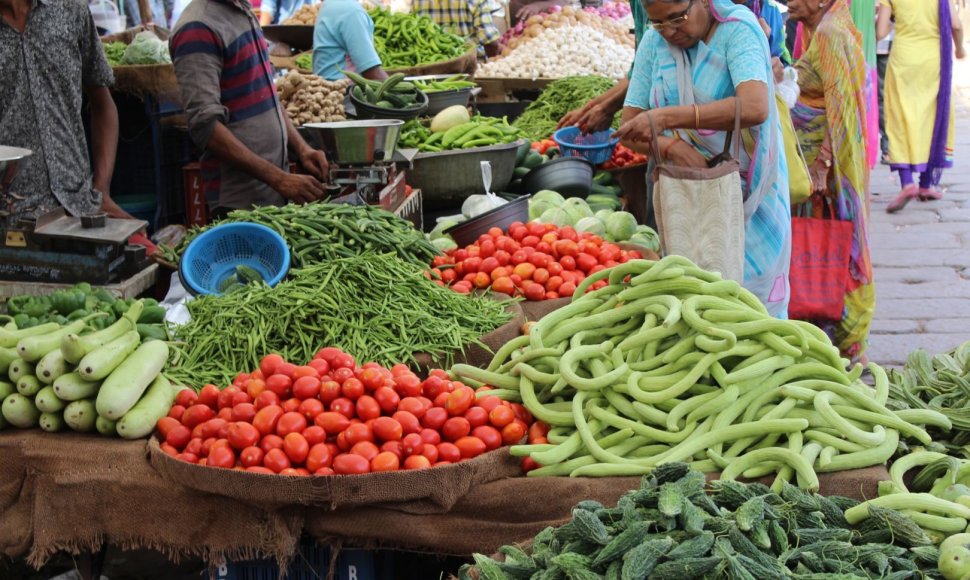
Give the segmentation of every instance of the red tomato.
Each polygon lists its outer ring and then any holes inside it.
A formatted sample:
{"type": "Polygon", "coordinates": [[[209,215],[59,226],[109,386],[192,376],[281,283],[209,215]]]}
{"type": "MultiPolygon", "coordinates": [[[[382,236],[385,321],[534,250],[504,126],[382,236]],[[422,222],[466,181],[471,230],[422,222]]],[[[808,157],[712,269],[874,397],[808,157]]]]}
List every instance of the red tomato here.
{"type": "Polygon", "coordinates": [[[576,258],[576,264],[579,269],[587,273],[591,273],[591,271],[594,267],[598,266],[598,262],[597,258],[587,253],[580,253],[576,258]]]}
{"type": "Polygon", "coordinates": [[[546,289],[542,284],[534,282],[529,282],[524,285],[523,292],[527,300],[534,301],[540,301],[545,299],[546,289]]]}
{"type": "Polygon", "coordinates": [[[240,422],[230,423],[227,434],[227,439],[233,448],[239,450],[255,446],[260,440],[261,434],[251,423],[240,422]]]}
{"type": "Polygon", "coordinates": [[[500,277],[492,282],[492,289],[493,291],[511,296],[515,294],[515,286],[510,277],[500,277]]]}
{"type": "Polygon", "coordinates": [[[370,468],[372,472],[378,472],[397,471],[400,467],[400,460],[398,456],[391,452],[385,452],[380,453],[373,457],[370,463],[370,468]]]}
{"type": "Polygon", "coordinates": [[[182,424],[190,429],[192,429],[198,425],[214,417],[215,414],[212,408],[202,404],[195,404],[185,410],[181,418],[182,424]]]}
{"type": "Polygon", "coordinates": [[[400,440],[403,435],[403,426],[396,420],[389,417],[380,417],[374,420],[372,428],[375,436],[382,441],[393,441],[400,440]]]}
{"type": "Polygon", "coordinates": [[[471,406],[475,400],[475,393],[470,387],[463,387],[455,389],[449,396],[444,408],[448,411],[449,415],[455,416],[464,414],[471,406]]]}
{"type": "Polygon", "coordinates": [[[180,425],[171,429],[165,438],[166,443],[177,449],[181,450],[184,449],[191,439],[191,430],[186,426],[180,425]]]}
{"type": "Polygon", "coordinates": [[[163,417],[157,422],[156,427],[163,440],[166,438],[168,433],[173,429],[181,425],[179,420],[169,417],[163,417]]]}
{"type": "Polygon", "coordinates": [[[341,386],[338,382],[331,380],[327,381],[321,382],[318,399],[325,404],[329,404],[341,396],[342,392],[341,386]]]}
{"type": "Polygon", "coordinates": [[[423,469],[431,467],[431,463],[428,458],[423,455],[419,454],[417,455],[412,455],[406,458],[404,462],[404,468],[410,470],[423,469]]]}
{"type": "Polygon", "coordinates": [[[403,449],[402,445],[400,441],[386,441],[380,448],[382,452],[390,452],[396,455],[399,459],[403,458],[403,449]]]}
{"type": "Polygon", "coordinates": [[[459,450],[463,459],[469,459],[479,456],[487,450],[486,444],[479,438],[472,436],[466,436],[455,441],[455,445],[459,450]]]}
{"type": "Polygon", "coordinates": [[[496,268],[500,267],[500,265],[497,258],[491,257],[493,253],[489,253],[487,257],[481,261],[480,271],[490,275],[496,268]]]}
{"type": "Polygon", "coordinates": [[[284,470],[291,467],[290,461],[285,452],[281,449],[275,449],[275,448],[266,452],[263,461],[263,466],[278,474],[284,470]]]}
{"type": "Polygon", "coordinates": [[[531,471],[540,467],[531,457],[524,457],[521,463],[522,472],[527,473],[531,471]]]}
{"type": "Polygon", "coordinates": [[[441,435],[437,430],[425,428],[419,434],[421,438],[424,443],[429,444],[436,445],[441,442],[441,435]]]}
{"type": "Polygon", "coordinates": [[[348,445],[352,446],[361,441],[368,441],[372,442],[374,439],[374,434],[371,427],[364,423],[351,424],[344,432],[348,445]]]}
{"type": "Polygon", "coordinates": [[[551,276],[546,268],[537,268],[537,270],[533,273],[532,280],[538,284],[545,285],[551,276]]]}
{"type": "Polygon", "coordinates": [[[259,368],[264,376],[270,376],[276,372],[277,368],[285,362],[283,358],[278,354],[270,354],[262,358],[259,364],[259,368]]]}
{"type": "Polygon", "coordinates": [[[377,418],[381,416],[381,407],[375,398],[368,395],[363,395],[356,401],[356,411],[357,417],[364,421],[377,418]]]}
{"type": "Polygon", "coordinates": [[[261,379],[252,378],[246,382],[245,386],[247,394],[254,400],[263,392],[265,391],[265,382],[261,379]]]}
{"type": "Polygon", "coordinates": [[[172,446],[167,443],[163,442],[159,446],[162,451],[168,455],[173,457],[177,457],[180,452],[176,448],[172,446]]]}
{"type": "Polygon", "coordinates": [[[325,375],[330,371],[330,367],[328,363],[321,359],[314,359],[309,362],[307,366],[312,367],[317,373],[317,377],[325,375]]]}
{"type": "Polygon", "coordinates": [[[473,429],[480,426],[488,424],[489,414],[484,408],[476,406],[469,409],[464,415],[473,429]]]}
{"type": "MultiPolygon", "coordinates": [[[[428,410],[421,419],[421,423],[424,427],[435,430],[440,430],[448,419],[448,412],[443,408],[435,406],[428,410]]],[[[447,393],[442,394],[447,395],[447,393]]]]}
{"type": "Polygon", "coordinates": [[[177,456],[177,459],[190,463],[198,463],[200,459],[196,455],[189,453],[182,453],[177,456]]]}
{"type": "Polygon", "coordinates": [[[278,449],[282,450],[283,444],[283,439],[277,435],[271,434],[263,437],[258,446],[266,453],[273,449],[278,449]]]}
{"type": "Polygon", "coordinates": [[[524,424],[531,424],[533,420],[531,413],[522,405],[518,403],[511,403],[510,405],[515,413],[517,419],[521,420],[524,424]]]}
{"type": "Polygon", "coordinates": [[[279,406],[274,405],[262,408],[256,414],[253,420],[253,424],[260,433],[265,436],[271,434],[276,433],[278,423],[281,417],[284,413],[283,409],[279,406]]]}
{"type": "Polygon", "coordinates": [[[235,393],[232,397],[230,408],[236,405],[246,403],[252,403],[252,398],[246,391],[240,391],[235,393]]]}
{"type": "Polygon", "coordinates": [[[387,414],[391,414],[397,410],[400,400],[400,396],[391,388],[381,386],[374,393],[374,397],[382,412],[387,414]]]}
{"type": "Polygon", "coordinates": [[[502,435],[500,431],[494,427],[486,425],[474,428],[472,434],[472,436],[479,439],[484,443],[487,450],[495,450],[502,446],[502,435]]]}
{"type": "Polygon", "coordinates": [[[325,442],[327,437],[326,432],[323,428],[315,425],[310,425],[302,433],[310,446],[325,442]]]}
{"type": "Polygon", "coordinates": [[[316,399],[307,399],[301,402],[297,411],[305,417],[308,422],[312,422],[316,416],[323,412],[325,408],[323,403],[316,399]]]}
{"type": "Polygon", "coordinates": [[[352,446],[350,452],[354,454],[359,455],[370,461],[380,453],[379,448],[373,443],[369,441],[360,441],[352,446]]]}
{"type": "Polygon", "coordinates": [[[331,367],[337,369],[344,368],[353,369],[357,366],[354,357],[346,353],[342,352],[336,356],[332,362],[330,360],[331,367]]]}
{"type": "Polygon", "coordinates": [[[281,470],[278,475],[283,476],[299,476],[300,472],[293,468],[286,468],[281,470]]]}
{"type": "Polygon", "coordinates": [[[255,446],[251,446],[243,449],[240,453],[240,457],[239,457],[241,464],[245,467],[262,466],[265,453],[261,448],[255,446]]]}
{"type": "Polygon", "coordinates": [[[222,446],[218,446],[211,449],[207,457],[207,461],[206,465],[216,467],[230,469],[236,464],[236,457],[232,450],[222,446]]]}
{"type": "Polygon", "coordinates": [[[515,413],[510,406],[496,406],[489,414],[489,422],[496,428],[501,429],[513,422],[515,419],[515,413]]]}
{"type": "Polygon", "coordinates": [[[452,417],[445,422],[442,428],[442,435],[449,441],[453,442],[468,435],[471,431],[471,426],[467,418],[461,417],[452,417]]]}
{"type": "Polygon", "coordinates": [[[355,412],[356,408],[355,404],[352,400],[342,397],[340,397],[332,402],[330,406],[330,411],[334,411],[343,414],[349,419],[355,418],[355,412]]]}
{"type": "Polygon", "coordinates": [[[215,385],[207,384],[201,390],[198,395],[197,404],[201,404],[209,407],[215,409],[217,405],[220,391],[215,385]]]}
{"type": "Polygon", "coordinates": [[[405,375],[395,378],[395,389],[401,397],[415,397],[421,395],[421,382],[419,378],[413,374],[405,375]]]}
{"type": "Polygon", "coordinates": [[[337,412],[330,411],[318,414],[314,421],[315,425],[324,429],[328,435],[335,435],[347,429],[350,425],[350,420],[344,415],[337,412]]]}
{"type": "Polygon", "coordinates": [[[186,408],[196,403],[199,395],[193,390],[186,387],[178,392],[175,398],[175,404],[180,405],[186,408]]]}
{"type": "Polygon", "coordinates": [[[421,452],[425,443],[419,433],[411,433],[404,437],[401,442],[402,446],[402,451],[405,456],[416,454],[421,452]]]}
{"type": "Polygon", "coordinates": [[[351,400],[355,401],[365,393],[365,389],[363,383],[359,380],[355,378],[350,378],[342,383],[341,388],[343,396],[351,400]]]}
{"type": "Polygon", "coordinates": [[[368,460],[360,455],[352,454],[342,454],[335,457],[333,461],[333,469],[336,474],[364,474],[370,472],[370,464],[368,460]]]}
{"type": "Polygon", "coordinates": [[[197,456],[201,455],[203,440],[196,438],[195,439],[191,439],[185,447],[184,452],[193,454],[197,456]]]}
{"type": "Polygon", "coordinates": [[[519,422],[512,422],[502,428],[501,434],[502,436],[502,442],[506,445],[514,445],[519,443],[525,435],[526,429],[523,423],[519,422]]]}
{"type": "Polygon", "coordinates": [[[576,289],[576,285],[572,282],[565,282],[558,288],[558,294],[561,296],[572,296],[576,289]]]}
{"type": "Polygon", "coordinates": [[[284,438],[291,433],[300,433],[307,427],[307,421],[306,417],[298,412],[285,412],[279,419],[277,423],[276,430],[277,434],[284,438]]]}
{"type": "Polygon", "coordinates": [[[269,469],[262,466],[252,466],[250,467],[246,467],[245,471],[253,473],[256,473],[268,475],[274,475],[276,473],[269,469]]]}
{"type": "Polygon", "coordinates": [[[486,410],[486,412],[490,412],[497,407],[503,405],[503,401],[499,398],[493,395],[486,395],[484,396],[478,396],[476,400],[475,405],[480,407],[486,410]]]}
{"type": "Polygon", "coordinates": [[[420,454],[428,459],[431,464],[433,464],[437,461],[439,457],[439,453],[437,448],[434,444],[430,444],[426,443],[423,448],[420,454]]]}
{"type": "Polygon", "coordinates": [[[513,276],[519,276],[523,281],[530,280],[536,268],[532,264],[527,262],[523,262],[515,266],[513,270],[513,276]]]}
{"type": "Polygon", "coordinates": [[[310,448],[309,444],[302,434],[295,432],[291,432],[284,437],[283,450],[289,459],[294,464],[300,464],[305,461],[310,448]]]}
{"type": "Polygon", "coordinates": [[[322,468],[330,467],[332,460],[332,456],[329,448],[324,444],[317,444],[312,446],[309,450],[305,460],[307,469],[313,473],[322,468]]]}
{"type": "Polygon", "coordinates": [[[167,416],[177,420],[181,422],[181,419],[186,409],[184,406],[178,405],[173,405],[169,411],[167,416]]]}
{"type": "Polygon", "coordinates": [[[281,401],[278,395],[270,391],[267,390],[260,393],[254,400],[254,404],[257,411],[269,406],[280,405],[281,401]]]}
{"type": "Polygon", "coordinates": [[[292,379],[285,375],[277,373],[270,376],[266,379],[266,389],[274,393],[283,400],[291,397],[292,379]]]}
{"type": "Polygon", "coordinates": [[[281,406],[286,413],[294,412],[298,412],[301,404],[301,400],[294,398],[290,398],[283,402],[281,406]]]}
{"type": "Polygon", "coordinates": [[[227,421],[231,420],[231,408],[221,408],[217,414],[216,417],[227,421]]]}
{"type": "Polygon", "coordinates": [[[293,364],[288,362],[284,362],[277,367],[275,374],[280,374],[285,376],[291,379],[291,382],[296,376],[296,371],[297,367],[293,364]]]}
{"type": "Polygon", "coordinates": [[[444,442],[437,445],[438,454],[441,461],[456,462],[461,459],[461,453],[457,446],[449,442],[444,442]]]}
{"type": "Polygon", "coordinates": [[[237,387],[233,386],[229,386],[221,391],[217,399],[217,408],[221,409],[232,406],[232,397],[241,390],[237,387]]]}
{"type": "Polygon", "coordinates": [[[421,402],[419,398],[415,396],[416,397],[406,397],[401,400],[398,406],[398,410],[401,411],[410,413],[420,419],[426,411],[425,405],[421,402]]]}
{"type": "Polygon", "coordinates": [[[478,289],[485,289],[491,284],[491,280],[490,276],[486,273],[482,272],[477,272],[472,281],[473,286],[478,289]]]}
{"type": "Polygon", "coordinates": [[[353,369],[344,367],[334,368],[331,374],[334,380],[341,384],[345,381],[355,376],[353,369]]]}
{"type": "Polygon", "coordinates": [[[383,385],[384,378],[382,373],[377,368],[364,368],[359,372],[357,377],[361,382],[367,392],[373,392],[383,385]]]}
{"type": "Polygon", "coordinates": [[[317,377],[313,376],[302,376],[295,381],[292,386],[292,393],[295,398],[303,400],[316,398],[319,392],[321,383],[317,377]]]}

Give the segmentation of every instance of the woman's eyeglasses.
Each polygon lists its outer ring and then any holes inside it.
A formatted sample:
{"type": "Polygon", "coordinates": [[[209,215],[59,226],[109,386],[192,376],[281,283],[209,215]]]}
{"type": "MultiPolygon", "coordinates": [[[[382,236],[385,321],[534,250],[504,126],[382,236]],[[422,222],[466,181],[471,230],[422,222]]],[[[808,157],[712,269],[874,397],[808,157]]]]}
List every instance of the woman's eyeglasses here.
{"type": "Polygon", "coordinates": [[[688,22],[689,18],[689,14],[693,6],[695,0],[689,0],[688,5],[686,10],[678,16],[674,17],[658,22],[649,22],[649,26],[658,31],[662,31],[666,28],[676,29],[679,28],[688,22]]]}

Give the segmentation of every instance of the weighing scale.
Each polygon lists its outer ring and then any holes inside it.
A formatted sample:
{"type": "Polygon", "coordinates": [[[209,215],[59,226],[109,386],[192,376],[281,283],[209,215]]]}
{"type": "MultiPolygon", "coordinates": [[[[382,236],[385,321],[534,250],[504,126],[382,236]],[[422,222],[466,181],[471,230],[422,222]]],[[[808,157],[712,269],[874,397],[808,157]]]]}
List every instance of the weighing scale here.
{"type": "Polygon", "coordinates": [[[18,163],[33,153],[28,149],[0,146],[0,241],[0,280],[65,284],[88,282],[94,285],[103,285],[122,281],[134,276],[152,264],[144,246],[131,246],[127,244],[128,238],[148,226],[146,221],[109,218],[103,213],[78,217],[71,216],[60,208],[35,218],[15,218],[17,213],[30,213],[31,208],[23,206],[27,198],[11,190],[18,163]]]}

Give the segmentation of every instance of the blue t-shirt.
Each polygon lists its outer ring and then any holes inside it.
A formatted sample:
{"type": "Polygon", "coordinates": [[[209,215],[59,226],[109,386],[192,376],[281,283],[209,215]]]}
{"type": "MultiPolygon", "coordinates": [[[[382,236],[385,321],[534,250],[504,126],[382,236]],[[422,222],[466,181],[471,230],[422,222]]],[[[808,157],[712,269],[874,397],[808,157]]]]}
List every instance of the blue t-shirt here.
{"type": "Polygon", "coordinates": [[[327,0],[321,5],[315,26],[313,48],[313,69],[315,74],[327,80],[339,80],[345,77],[338,69],[346,69],[348,56],[354,70],[361,73],[381,64],[380,59],[373,44],[374,22],[357,0],[327,0]]]}

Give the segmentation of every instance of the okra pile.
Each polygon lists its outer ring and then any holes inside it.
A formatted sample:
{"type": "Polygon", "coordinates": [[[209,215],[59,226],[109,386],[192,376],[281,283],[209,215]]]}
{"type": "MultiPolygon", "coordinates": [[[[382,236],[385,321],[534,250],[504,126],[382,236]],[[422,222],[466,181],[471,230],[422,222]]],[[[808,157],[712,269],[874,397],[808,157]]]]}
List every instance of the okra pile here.
{"type": "Polygon", "coordinates": [[[546,444],[513,447],[512,454],[531,457],[540,467],[528,475],[613,476],[644,475],[666,463],[687,461],[702,472],[721,471],[721,479],[775,477],[773,488],[777,491],[794,478],[802,489],[818,490],[817,472],[832,472],[883,464],[895,453],[901,433],[928,445],[932,439],[920,425],[949,428],[949,422],[943,414],[927,409],[890,411],[886,406],[890,386],[884,370],[871,364],[876,389],[861,382],[862,366],[846,371],[847,364],[824,332],[809,323],[772,319],[756,297],[738,284],[701,269],[683,257],[670,256],[658,261],[635,260],[588,276],[576,288],[570,304],[542,318],[527,335],[512,341],[499,351],[486,370],[456,364],[453,376],[472,386],[487,384],[497,388],[492,394],[522,403],[535,417],[552,427],[546,444]],[[600,280],[608,285],[587,293],[600,280]]]}
{"type": "Polygon", "coordinates": [[[594,501],[582,501],[573,510],[573,520],[563,526],[546,528],[535,537],[528,552],[517,546],[500,547],[501,562],[475,553],[474,577],[469,566],[462,569],[458,578],[486,580],[532,578],[685,580],[691,578],[733,579],[744,580],[892,578],[897,579],[940,578],[937,566],[939,553],[919,527],[899,512],[874,507],[874,516],[856,528],[848,524],[845,509],[855,509],[856,500],[808,494],[786,483],[778,494],[762,484],[743,484],[731,481],[714,481],[706,491],[704,476],[681,462],[664,465],[642,480],[640,489],[631,491],[609,509],[594,501]]]}

